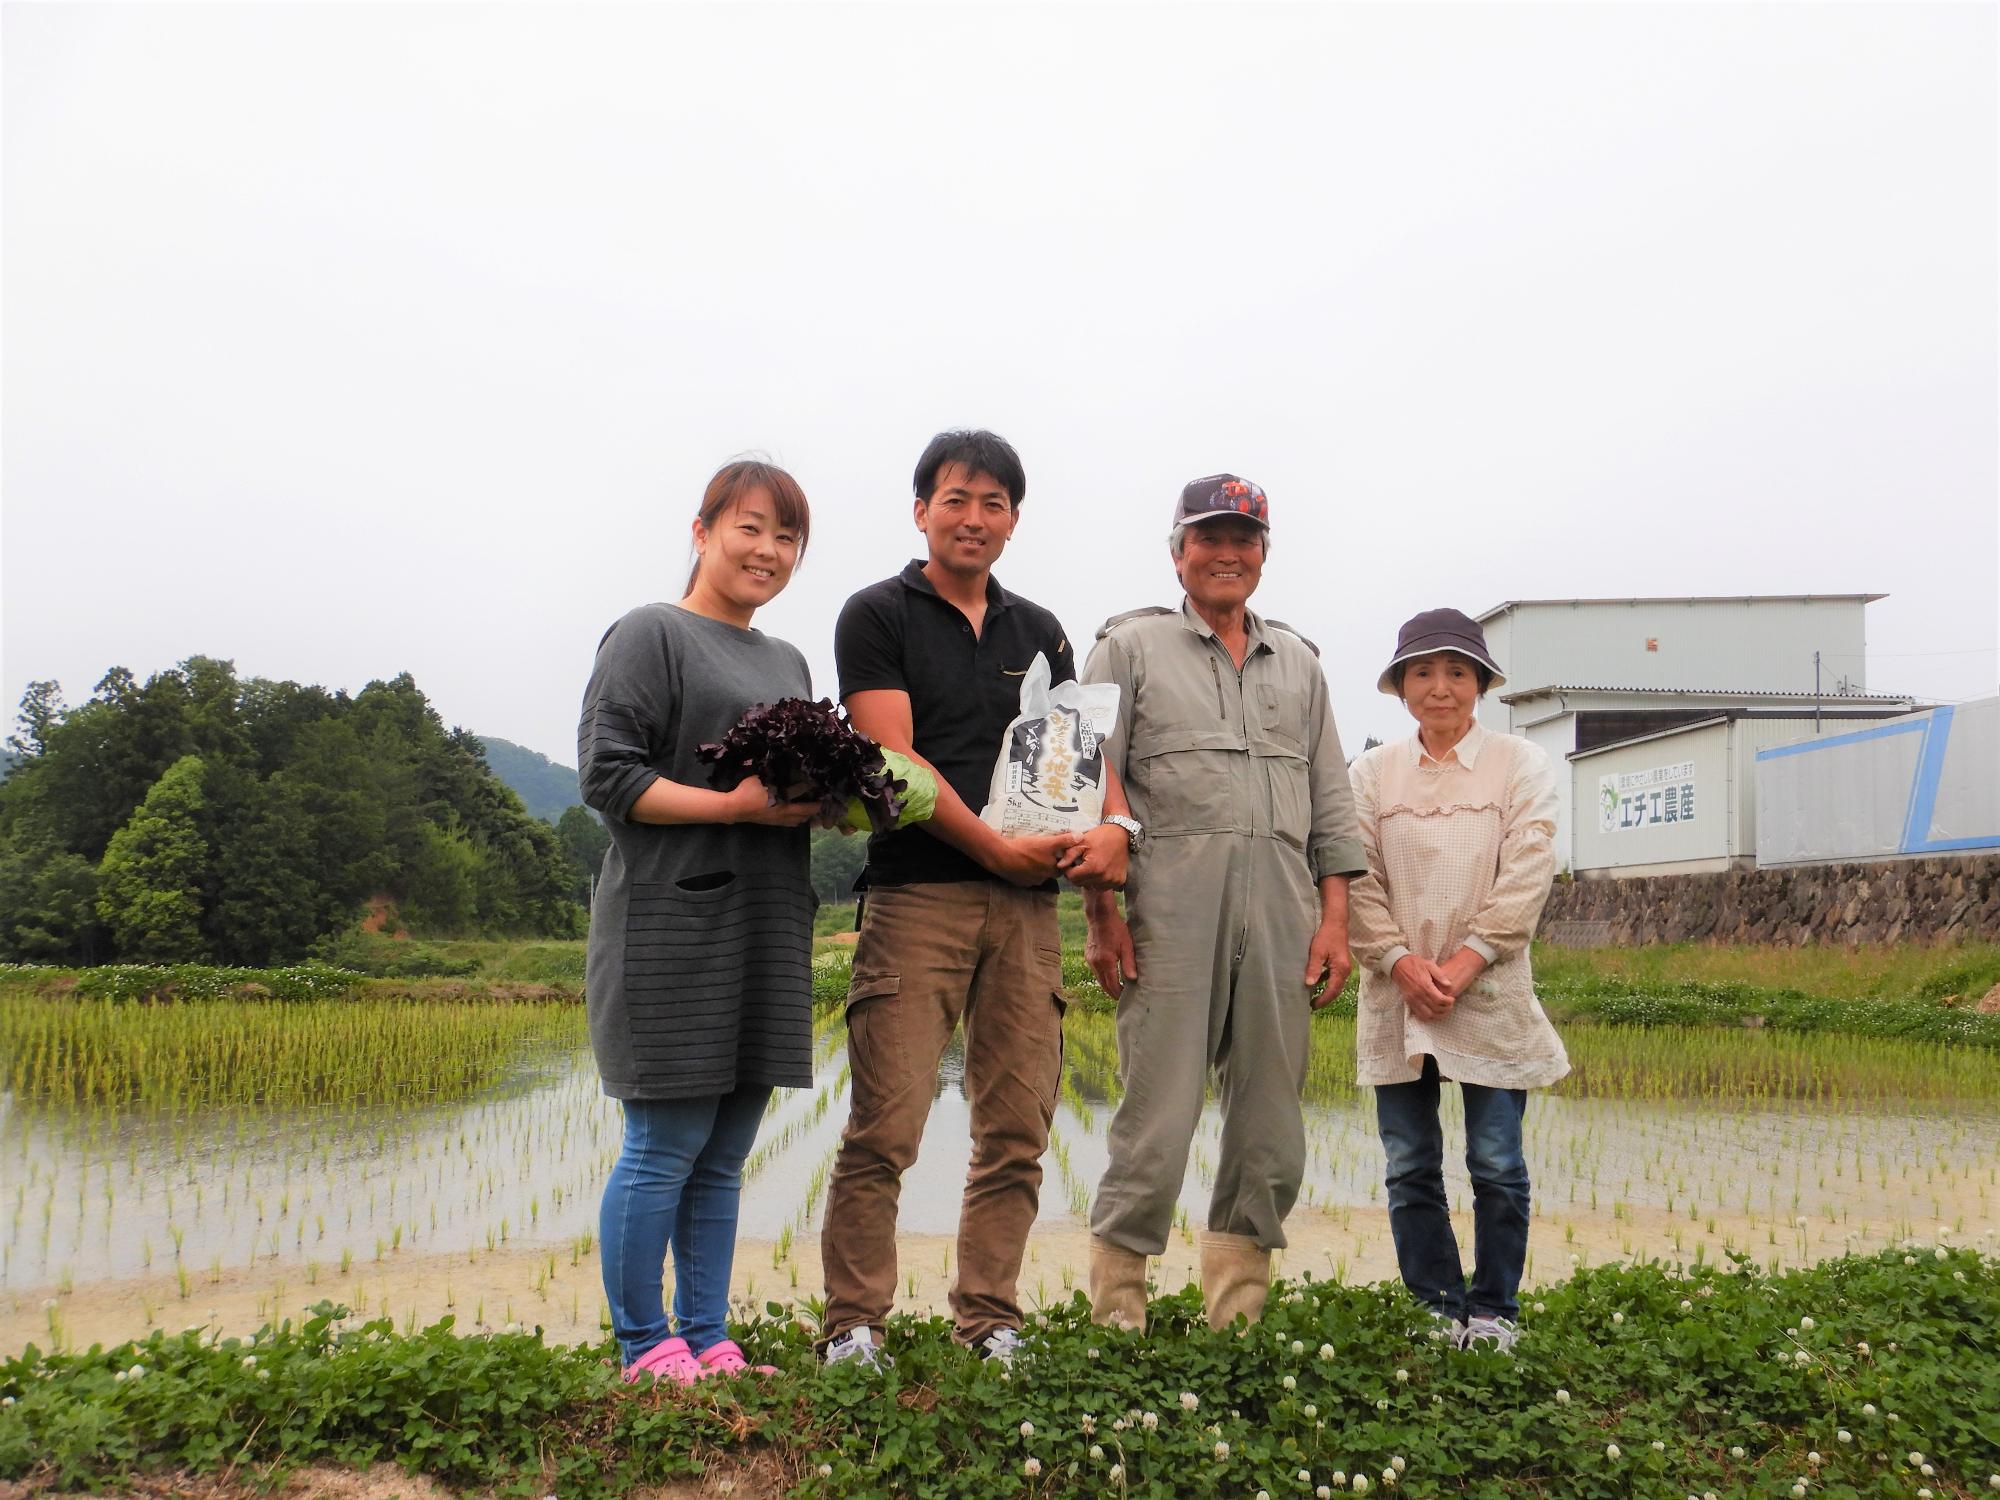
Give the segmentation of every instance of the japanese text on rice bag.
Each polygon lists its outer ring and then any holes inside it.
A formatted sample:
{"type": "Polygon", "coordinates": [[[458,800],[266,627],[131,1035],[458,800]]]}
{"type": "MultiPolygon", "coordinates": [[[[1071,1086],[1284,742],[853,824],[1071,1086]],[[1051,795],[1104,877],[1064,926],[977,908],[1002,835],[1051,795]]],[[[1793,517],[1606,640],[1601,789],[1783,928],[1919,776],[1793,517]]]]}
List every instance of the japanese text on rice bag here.
{"type": "Polygon", "coordinates": [[[1115,726],[1120,691],[1115,684],[1084,684],[1069,680],[1051,689],[1049,662],[1039,652],[1024,676],[1018,717],[1012,722],[997,760],[981,819],[1004,834],[1082,833],[1102,822],[1104,791],[1103,742],[1115,726]]]}

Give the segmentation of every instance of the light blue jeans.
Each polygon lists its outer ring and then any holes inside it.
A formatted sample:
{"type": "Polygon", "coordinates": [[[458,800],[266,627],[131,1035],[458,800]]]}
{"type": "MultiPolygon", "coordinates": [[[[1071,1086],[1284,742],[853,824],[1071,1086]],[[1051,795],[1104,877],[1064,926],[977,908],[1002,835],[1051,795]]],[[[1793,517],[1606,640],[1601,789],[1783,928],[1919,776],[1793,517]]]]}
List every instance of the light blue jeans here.
{"type": "Polygon", "coordinates": [[[675,1276],[673,1324],[696,1355],[727,1338],[726,1318],[743,1167],[771,1095],[770,1087],[749,1087],[719,1097],[624,1101],[625,1129],[622,1150],[607,1183],[600,1210],[601,1269],[615,1335],[627,1366],[671,1335],[663,1294],[664,1263],[671,1244],[675,1276]]]}

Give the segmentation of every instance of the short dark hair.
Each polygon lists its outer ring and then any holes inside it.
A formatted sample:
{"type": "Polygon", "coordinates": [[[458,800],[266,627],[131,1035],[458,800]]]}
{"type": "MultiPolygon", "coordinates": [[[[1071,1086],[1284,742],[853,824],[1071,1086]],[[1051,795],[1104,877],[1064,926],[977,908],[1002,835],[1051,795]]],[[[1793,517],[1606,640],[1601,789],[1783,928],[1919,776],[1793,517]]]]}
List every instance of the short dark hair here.
{"type": "Polygon", "coordinates": [[[935,435],[918,461],[913,478],[915,498],[928,502],[934,494],[940,472],[955,464],[964,466],[968,476],[983,473],[999,483],[1009,496],[1011,508],[1018,510],[1025,496],[1025,474],[1018,454],[1006,440],[987,430],[949,430],[935,435]]]}
{"type": "MultiPolygon", "coordinates": [[[[1496,675],[1486,665],[1460,652],[1446,650],[1424,655],[1441,654],[1454,655],[1467,662],[1474,670],[1479,693],[1482,697],[1489,689],[1496,675]]],[[[1398,697],[1402,697],[1403,681],[1409,661],[1397,662],[1392,669],[1392,681],[1398,697]]]]}

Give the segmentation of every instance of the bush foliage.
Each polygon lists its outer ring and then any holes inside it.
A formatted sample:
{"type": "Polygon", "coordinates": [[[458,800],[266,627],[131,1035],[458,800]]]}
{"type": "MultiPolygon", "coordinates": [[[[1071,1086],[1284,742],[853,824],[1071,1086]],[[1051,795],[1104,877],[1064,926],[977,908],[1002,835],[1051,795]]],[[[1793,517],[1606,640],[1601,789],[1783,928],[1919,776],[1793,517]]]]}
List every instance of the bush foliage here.
{"type": "Polygon", "coordinates": [[[605,1495],[757,1459],[805,1495],[1287,1497],[1398,1491],[1472,1496],[1789,1495],[1968,1495],[2000,1479],[2000,1263],[1940,1243],[1763,1276],[1747,1264],[1605,1266],[1530,1294],[1515,1355],[1459,1351],[1415,1333],[1427,1318],[1400,1288],[1281,1281],[1262,1323],[1240,1334],[1208,1332],[1194,1290],[1155,1300],[1145,1336],[1092,1327],[1081,1295],[1041,1316],[1011,1372],[954,1346],[944,1319],[891,1319],[889,1372],[817,1365],[809,1322],[774,1304],[736,1333],[752,1358],[779,1366],[778,1376],[681,1388],[621,1385],[611,1346],[548,1346],[537,1331],[459,1338],[449,1321],[400,1337],[386,1320],[346,1329],[331,1306],[242,1342],[196,1330],[71,1356],[27,1352],[0,1365],[0,1475],[58,1487],[102,1485],[152,1472],[394,1461],[445,1482],[528,1494],[605,1495]]]}

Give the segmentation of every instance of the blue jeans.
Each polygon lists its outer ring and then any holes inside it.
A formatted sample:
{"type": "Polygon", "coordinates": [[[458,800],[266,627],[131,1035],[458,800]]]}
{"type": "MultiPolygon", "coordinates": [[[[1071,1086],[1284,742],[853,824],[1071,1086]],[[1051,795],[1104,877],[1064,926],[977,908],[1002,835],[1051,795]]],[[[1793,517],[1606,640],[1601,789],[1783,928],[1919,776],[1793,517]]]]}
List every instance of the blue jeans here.
{"type": "Polygon", "coordinates": [[[1386,1181],[1391,1230],[1402,1278],[1413,1294],[1437,1312],[1453,1318],[1518,1315],[1517,1291],[1525,1264],[1530,1205],[1530,1184],[1521,1141],[1526,1092],[1462,1083],[1467,1132],[1466,1161],[1474,1192],[1475,1268],[1468,1288],[1450,1218],[1442,1172],[1443,1139],[1439,1116],[1440,1080],[1435,1058],[1426,1055],[1420,1080],[1376,1088],[1377,1120],[1387,1156],[1386,1181]]]}
{"type": "Polygon", "coordinates": [[[770,1098],[769,1087],[749,1087],[719,1097],[624,1101],[625,1129],[622,1150],[607,1183],[600,1210],[601,1269],[615,1334],[627,1365],[669,1337],[670,1327],[663,1299],[663,1268],[670,1243],[675,1267],[674,1324],[696,1355],[727,1338],[726,1320],[743,1166],[770,1098]]]}

